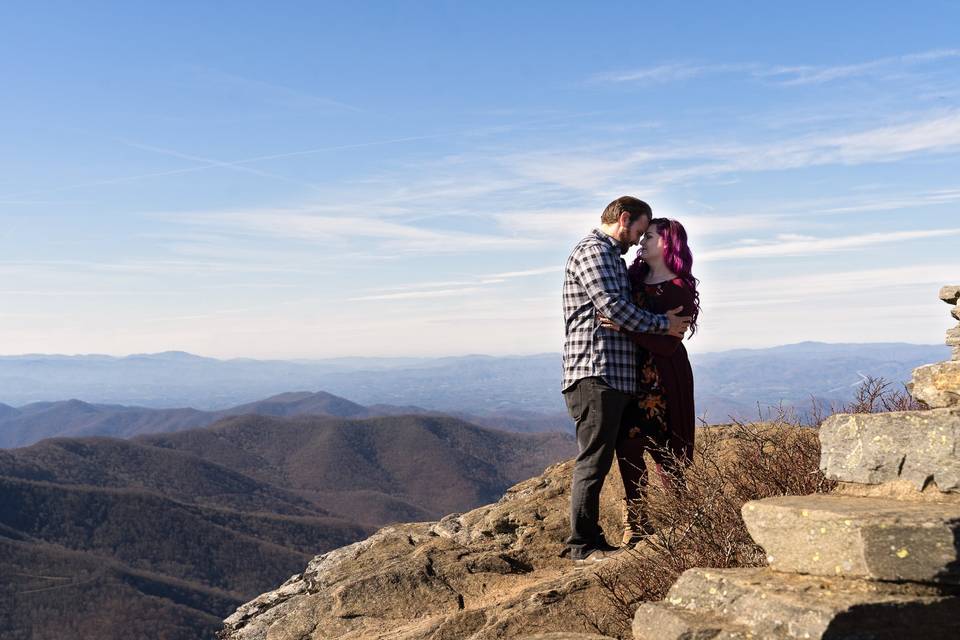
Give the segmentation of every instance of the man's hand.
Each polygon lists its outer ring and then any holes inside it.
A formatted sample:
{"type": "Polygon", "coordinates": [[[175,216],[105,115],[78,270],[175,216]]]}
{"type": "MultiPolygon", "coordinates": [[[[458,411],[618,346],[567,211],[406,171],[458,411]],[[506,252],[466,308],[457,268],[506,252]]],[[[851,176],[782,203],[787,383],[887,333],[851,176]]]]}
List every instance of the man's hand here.
{"type": "Polygon", "coordinates": [[[677,315],[681,311],[683,306],[670,310],[665,314],[669,323],[667,334],[679,338],[683,338],[688,327],[691,321],[691,316],[681,316],[677,315]]]}
{"type": "Polygon", "coordinates": [[[622,328],[621,326],[613,322],[613,321],[599,313],[597,313],[597,320],[600,324],[602,328],[608,329],[613,331],[620,332],[622,328]]]}

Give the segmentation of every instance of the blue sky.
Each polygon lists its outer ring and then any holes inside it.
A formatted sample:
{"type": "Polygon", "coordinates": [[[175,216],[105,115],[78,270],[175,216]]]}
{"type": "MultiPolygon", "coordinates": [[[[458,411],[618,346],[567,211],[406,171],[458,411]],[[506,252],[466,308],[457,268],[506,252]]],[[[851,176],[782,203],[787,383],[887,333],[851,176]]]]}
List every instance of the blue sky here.
{"type": "Polygon", "coordinates": [[[0,4],[0,73],[5,80],[0,107],[0,353],[130,353],[179,349],[217,357],[304,357],[536,353],[560,350],[562,265],[573,244],[594,226],[605,203],[624,193],[645,198],[658,214],[678,218],[688,226],[704,303],[700,332],[689,344],[694,351],[767,346],[804,340],[940,342],[951,321],[935,294],[940,285],[960,282],[960,34],[960,7],[954,3],[619,3],[502,2],[106,3],[33,2],[0,4]]]}

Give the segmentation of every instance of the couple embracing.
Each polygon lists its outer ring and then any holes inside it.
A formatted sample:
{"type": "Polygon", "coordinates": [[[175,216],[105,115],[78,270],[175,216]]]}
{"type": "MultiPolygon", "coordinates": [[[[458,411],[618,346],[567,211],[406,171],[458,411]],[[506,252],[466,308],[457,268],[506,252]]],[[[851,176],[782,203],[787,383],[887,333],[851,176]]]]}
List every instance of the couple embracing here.
{"type": "Polygon", "coordinates": [[[661,482],[672,483],[692,456],[695,426],[692,371],[682,340],[687,331],[695,332],[700,300],[691,270],[692,258],[683,226],[675,220],[654,218],[649,204],[627,195],[608,204],[601,217],[601,224],[575,246],[566,264],[563,297],[565,332],[563,355],[563,394],[569,413],[575,422],[579,453],[575,462],[571,492],[570,533],[566,550],[574,560],[601,560],[621,548],[608,544],[599,525],[599,497],[604,480],[616,456],[626,492],[623,545],[634,545],[653,530],[642,509],[642,492],[649,478],[643,452],[650,454],[661,482]],[[641,245],[635,262],[628,268],[622,256],[633,244],[641,245]]]}

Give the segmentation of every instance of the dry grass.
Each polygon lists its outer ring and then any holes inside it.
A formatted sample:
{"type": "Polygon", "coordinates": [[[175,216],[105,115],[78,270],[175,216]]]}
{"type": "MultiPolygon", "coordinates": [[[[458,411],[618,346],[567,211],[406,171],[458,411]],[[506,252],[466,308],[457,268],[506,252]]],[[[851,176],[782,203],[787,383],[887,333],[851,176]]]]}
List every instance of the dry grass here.
{"type": "MultiPolygon", "coordinates": [[[[640,601],[661,600],[682,572],[695,566],[720,568],[762,566],[766,564],[764,550],[751,539],[739,511],[747,501],[782,495],[800,495],[830,491],[836,486],[819,471],[820,450],[817,427],[804,426],[798,418],[781,410],[774,419],[755,423],[735,422],[726,426],[698,428],[694,461],[670,487],[655,482],[648,487],[643,507],[658,531],[630,553],[629,561],[617,565],[616,570],[602,569],[597,575],[607,602],[597,610],[584,612],[585,625],[608,636],[629,638],[633,613],[640,601]]],[[[897,390],[881,378],[867,378],[850,404],[829,408],[829,412],[862,413],[925,409],[905,392],[897,390]]],[[[817,425],[827,416],[822,413],[816,415],[817,425]]]]}

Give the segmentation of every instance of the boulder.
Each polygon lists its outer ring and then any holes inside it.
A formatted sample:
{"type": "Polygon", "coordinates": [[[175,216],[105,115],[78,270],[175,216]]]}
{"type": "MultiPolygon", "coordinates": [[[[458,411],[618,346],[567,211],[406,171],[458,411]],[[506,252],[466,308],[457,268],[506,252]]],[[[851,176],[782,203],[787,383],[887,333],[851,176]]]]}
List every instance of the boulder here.
{"type": "Polygon", "coordinates": [[[870,414],[837,414],[826,419],[819,430],[821,449],[820,469],[831,479],[846,482],[877,484],[899,480],[909,481],[917,490],[923,490],[932,481],[940,491],[960,492],[960,407],[922,411],[870,414]]]}
{"type": "Polygon", "coordinates": [[[949,304],[955,305],[960,303],[960,286],[956,285],[951,285],[947,286],[943,286],[940,290],[939,295],[940,299],[949,304]]]}
{"type": "Polygon", "coordinates": [[[923,402],[933,408],[941,408],[960,405],[960,362],[952,361],[938,363],[921,366],[914,369],[910,391],[914,398],[923,402]]]}
{"type": "Polygon", "coordinates": [[[960,635],[960,598],[920,585],[883,583],[841,578],[825,578],[776,572],[768,568],[724,569],[696,569],[685,571],[662,603],[641,605],[634,616],[634,640],[721,638],[780,638],[902,640],[907,637],[928,640],[956,640],[960,635]],[[661,635],[661,626],[669,632],[661,635]]]}
{"type": "Polygon", "coordinates": [[[949,329],[946,333],[946,338],[945,343],[949,346],[955,347],[960,345],[960,326],[949,329]]]}
{"type": "Polygon", "coordinates": [[[741,510],[750,535],[766,552],[769,566],[774,570],[828,576],[837,576],[890,581],[905,580],[922,582],[960,584],[960,504],[901,502],[875,498],[815,494],[806,496],[783,496],[748,502],[741,510]]]}

